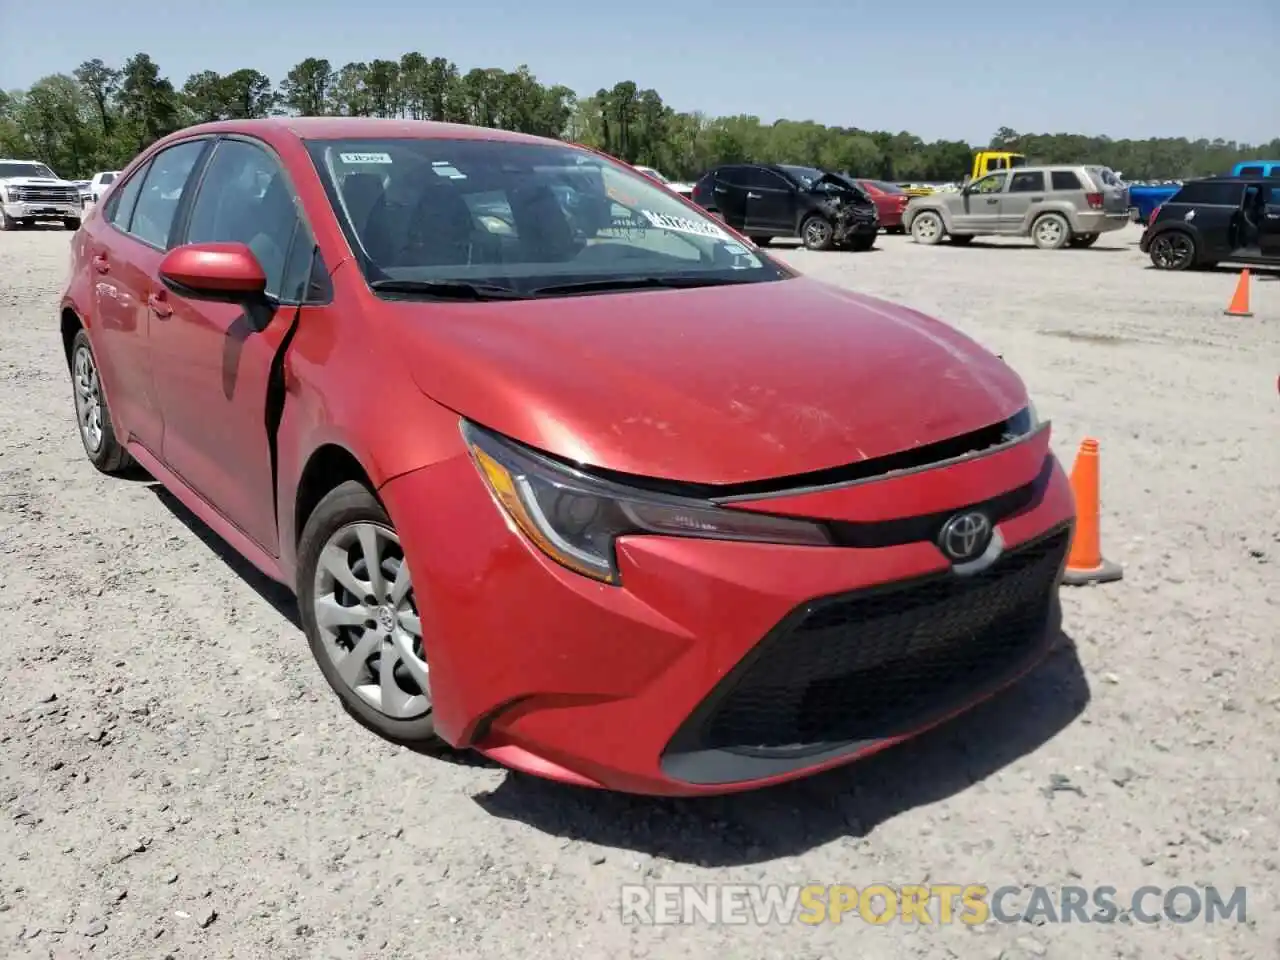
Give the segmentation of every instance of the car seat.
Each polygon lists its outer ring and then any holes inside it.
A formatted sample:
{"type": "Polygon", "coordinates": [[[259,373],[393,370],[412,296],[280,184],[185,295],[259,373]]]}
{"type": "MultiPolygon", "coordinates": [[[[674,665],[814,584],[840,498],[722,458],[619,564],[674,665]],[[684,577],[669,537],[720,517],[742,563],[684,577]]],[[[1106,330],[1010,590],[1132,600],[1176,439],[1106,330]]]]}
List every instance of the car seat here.
{"type": "Polygon", "coordinates": [[[581,249],[565,209],[552,190],[544,183],[516,189],[509,194],[510,202],[524,258],[527,262],[542,263],[562,262],[576,256],[581,249]]]}
{"type": "Polygon", "coordinates": [[[350,173],[343,179],[340,191],[342,199],[360,243],[368,257],[378,263],[387,263],[390,257],[392,245],[390,233],[386,220],[386,200],[382,177],[371,173],[350,173]]]}

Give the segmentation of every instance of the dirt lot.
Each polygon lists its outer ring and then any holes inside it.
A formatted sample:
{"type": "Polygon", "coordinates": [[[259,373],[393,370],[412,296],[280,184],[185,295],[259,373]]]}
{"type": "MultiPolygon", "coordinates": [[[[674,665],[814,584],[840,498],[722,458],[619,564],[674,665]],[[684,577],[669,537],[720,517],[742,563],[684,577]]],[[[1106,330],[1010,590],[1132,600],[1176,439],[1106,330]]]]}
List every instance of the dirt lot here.
{"type": "Polygon", "coordinates": [[[1085,251],[1042,252],[1016,243],[926,248],[889,236],[871,254],[782,253],[802,270],[935,313],[1005,355],[1024,375],[1067,463],[1086,433],[1102,441],[1104,551],[1126,569],[1124,582],[1066,593],[1068,648],[1010,693],[940,731],[846,770],[759,794],[701,802],[654,802],[559,788],[474,762],[436,761],[377,742],[344,717],[308,656],[288,600],[231,557],[172,500],[146,482],[110,481],[91,469],[77,438],[54,310],[67,265],[68,233],[48,231],[0,234],[0,618],[7,643],[0,708],[0,956],[145,958],[518,957],[786,958],[1274,958],[1280,954],[1280,410],[1280,274],[1255,276],[1252,320],[1223,317],[1234,273],[1165,275],[1146,268],[1132,229],[1085,251]],[[1141,884],[1248,885],[1248,923],[872,927],[852,918],[838,926],[625,928],[616,915],[620,884],[655,881],[906,884],[923,882],[1114,885],[1123,897],[1141,884]]]}

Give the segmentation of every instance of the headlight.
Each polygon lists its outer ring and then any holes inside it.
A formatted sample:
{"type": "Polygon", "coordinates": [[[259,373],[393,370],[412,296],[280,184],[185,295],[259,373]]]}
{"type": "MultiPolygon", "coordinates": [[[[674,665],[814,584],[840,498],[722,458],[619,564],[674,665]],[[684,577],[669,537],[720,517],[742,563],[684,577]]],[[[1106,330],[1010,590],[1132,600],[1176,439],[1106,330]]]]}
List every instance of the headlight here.
{"type": "Polygon", "coordinates": [[[1007,440],[1011,441],[1015,439],[1027,436],[1039,429],[1042,424],[1034,404],[1029,399],[1027,406],[1016,413],[1006,421],[1006,428],[1005,435],[1007,440]]]}
{"type": "Polygon", "coordinates": [[[823,526],[810,522],[718,507],[710,502],[652,493],[588,476],[463,420],[462,433],[479,470],[492,494],[520,531],[551,559],[571,570],[609,584],[620,582],[614,541],[627,533],[814,546],[830,546],[831,540],[823,526]]]}

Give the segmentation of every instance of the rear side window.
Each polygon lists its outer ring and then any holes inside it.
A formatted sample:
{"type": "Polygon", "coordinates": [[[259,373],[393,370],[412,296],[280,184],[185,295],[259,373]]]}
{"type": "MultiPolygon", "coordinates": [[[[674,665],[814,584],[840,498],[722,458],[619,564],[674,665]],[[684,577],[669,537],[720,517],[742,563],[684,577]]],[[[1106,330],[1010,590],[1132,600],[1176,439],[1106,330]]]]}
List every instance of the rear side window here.
{"type": "Polygon", "coordinates": [[[113,191],[104,209],[104,217],[120,230],[127,232],[129,228],[129,223],[142,184],[148,170],[148,165],[144,165],[127,181],[119,188],[113,191]]]}
{"type": "Polygon", "coordinates": [[[169,237],[177,211],[194,165],[206,146],[206,141],[198,140],[177,144],[162,151],[152,160],[135,207],[129,230],[132,235],[145,242],[160,249],[167,249],[169,237]]]}
{"type": "Polygon", "coordinates": [[[1241,168],[1239,172],[1239,176],[1261,176],[1265,169],[1260,165],[1255,166],[1249,166],[1241,168]]]}
{"type": "Polygon", "coordinates": [[[1022,192],[1043,192],[1045,182],[1043,172],[1035,171],[1033,172],[1018,172],[1013,174],[1009,188],[1009,193],[1022,192]]]}
{"type": "Polygon", "coordinates": [[[747,187],[776,190],[787,190],[791,185],[779,175],[771,171],[760,168],[745,168],[743,175],[735,181],[747,187]]]}
{"type": "Polygon", "coordinates": [[[1082,190],[1083,186],[1077,174],[1073,171],[1053,171],[1051,175],[1052,190],[1059,191],[1082,190]]]}
{"type": "Polygon", "coordinates": [[[1172,199],[1172,203],[1237,206],[1241,203],[1245,185],[1237,183],[1205,182],[1186,183],[1172,199]]]}

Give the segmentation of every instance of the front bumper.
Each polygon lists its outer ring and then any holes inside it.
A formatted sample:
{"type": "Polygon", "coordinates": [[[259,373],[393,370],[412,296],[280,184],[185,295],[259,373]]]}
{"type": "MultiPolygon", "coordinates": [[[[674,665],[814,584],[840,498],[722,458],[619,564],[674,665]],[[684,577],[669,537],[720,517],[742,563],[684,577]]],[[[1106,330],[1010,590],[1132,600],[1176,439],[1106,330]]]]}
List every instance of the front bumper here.
{"type": "Polygon", "coordinates": [[[643,536],[618,542],[622,586],[606,586],[564,570],[512,531],[465,454],[393,480],[381,489],[413,570],[430,665],[437,732],[455,747],[473,747],[510,767],[564,782],[644,794],[683,795],[736,792],[804,776],[857,759],[939,723],[1022,676],[1047,652],[1055,635],[1050,623],[1075,508],[1066,476],[1048,448],[1048,428],[1017,446],[942,468],[769,502],[771,510],[831,518],[878,540],[871,546],[818,548],[643,536]],[[930,539],[916,536],[931,520],[991,499],[1006,554],[982,575],[957,576],[930,539]]]}
{"type": "Polygon", "coordinates": [[[5,202],[1,206],[6,215],[14,220],[80,218],[82,214],[80,201],[68,201],[5,202]]]}

